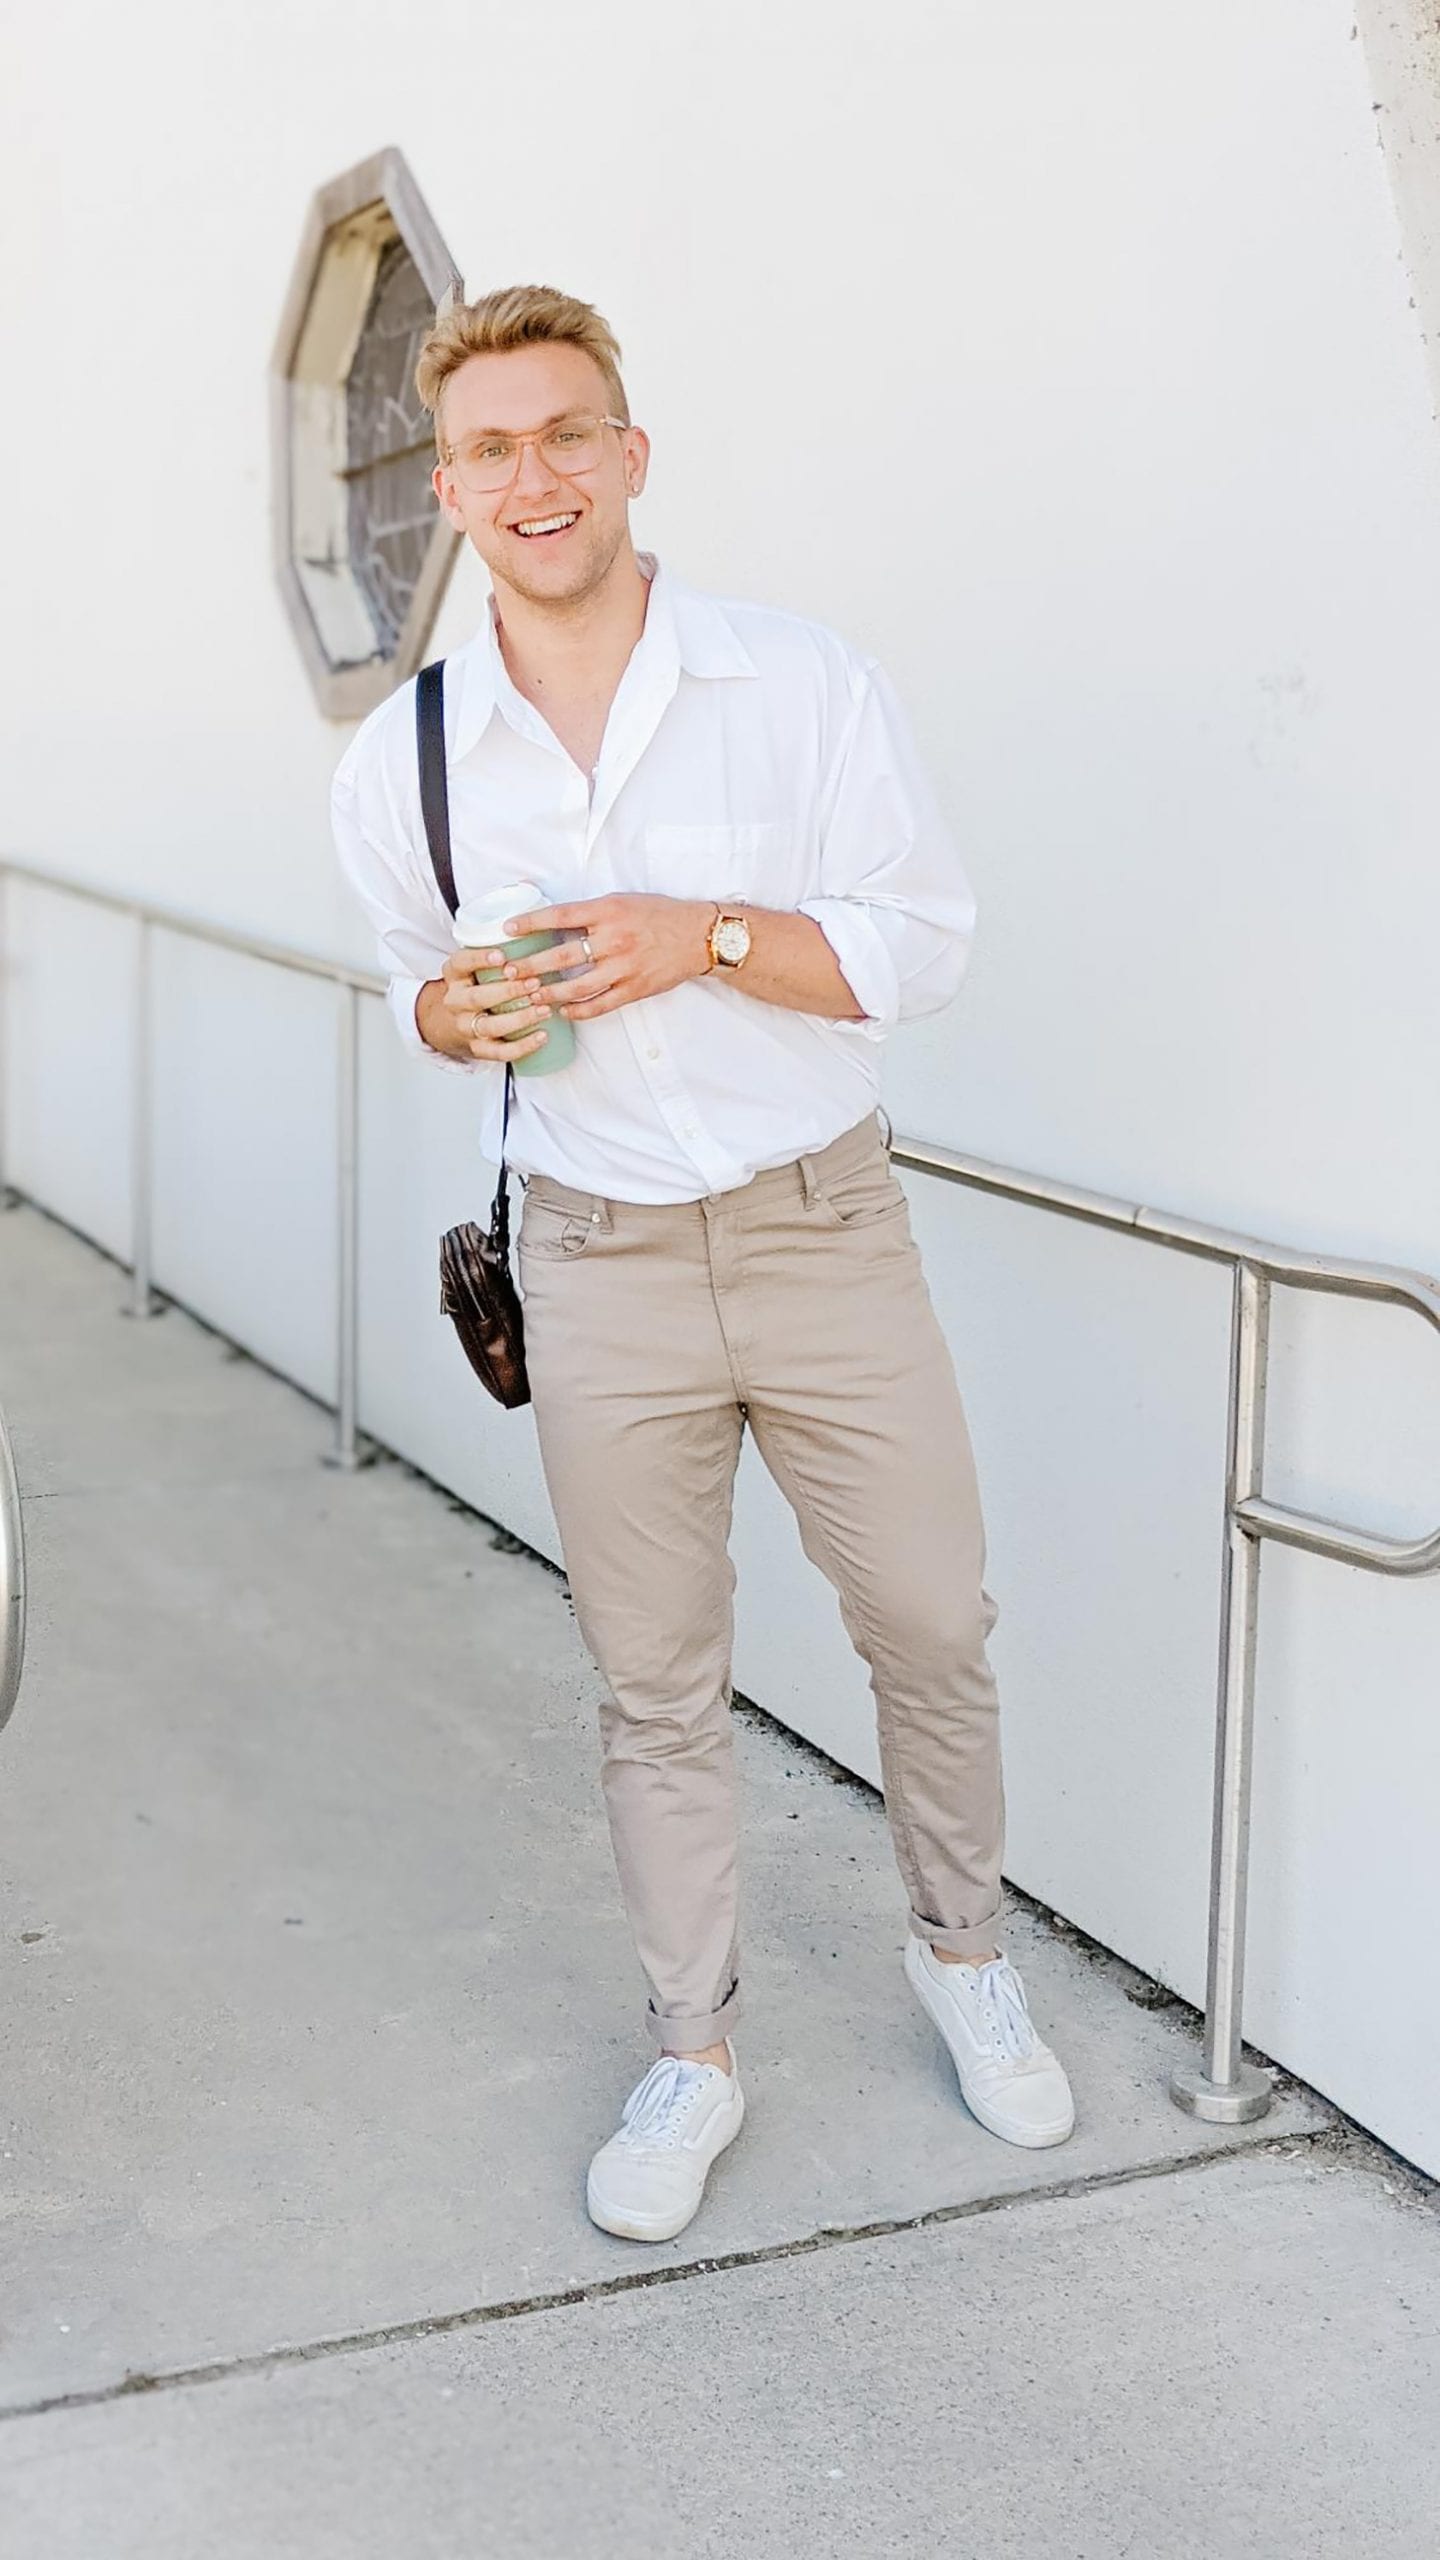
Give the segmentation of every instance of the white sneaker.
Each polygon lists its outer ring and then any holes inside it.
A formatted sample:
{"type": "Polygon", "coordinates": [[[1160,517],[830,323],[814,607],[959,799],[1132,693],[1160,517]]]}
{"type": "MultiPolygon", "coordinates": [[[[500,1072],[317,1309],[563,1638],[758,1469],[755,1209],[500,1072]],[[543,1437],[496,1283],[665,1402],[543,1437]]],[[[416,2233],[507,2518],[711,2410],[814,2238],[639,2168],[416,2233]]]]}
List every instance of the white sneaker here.
{"type": "Polygon", "coordinates": [[[1026,2148],[1050,2147],[1068,2139],[1075,2122],[1073,2098],[1063,2066],[1039,2037],[1030,2018],[1020,1977],[1003,1953],[982,1966],[943,1962],[912,1932],[905,1949],[905,1972],[917,1996],[938,2028],[955,2063],[964,2101],[981,2124],[1002,2139],[1026,2148]]]}
{"type": "Polygon", "coordinates": [[[728,2039],[731,2070],[662,2055],[627,2099],[619,2130],[594,2156],[587,2178],[587,2208],[597,2226],[617,2236],[655,2242],[671,2239],[688,2225],[701,2203],[710,2166],[738,2135],[744,2117],[744,2100],[728,2039]]]}

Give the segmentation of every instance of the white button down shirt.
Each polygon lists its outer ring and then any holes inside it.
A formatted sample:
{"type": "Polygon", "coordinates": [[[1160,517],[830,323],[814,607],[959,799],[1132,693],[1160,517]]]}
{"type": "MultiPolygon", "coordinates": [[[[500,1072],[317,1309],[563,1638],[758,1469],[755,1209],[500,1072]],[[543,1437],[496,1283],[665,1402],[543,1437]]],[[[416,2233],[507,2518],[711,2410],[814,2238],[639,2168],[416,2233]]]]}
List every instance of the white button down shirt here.
{"type": "MultiPolygon", "coordinates": [[[[851,1024],[797,1012],[747,995],[743,973],[714,972],[576,1027],[577,1060],[546,1078],[517,1077],[507,1153],[512,1166],[620,1200],[676,1203],[735,1189],[763,1170],[823,1147],[876,1106],[880,1042],[893,1023],[947,1004],[962,978],[974,924],[974,900],[892,692],[880,670],[822,627],[764,607],[719,601],[682,587],[644,557],[651,583],[645,625],[613,701],[592,786],[505,671],[491,612],[479,635],[446,663],[446,724],[453,866],[462,903],[517,881],[534,881],[551,905],[633,890],[803,912],[818,922],[865,1017],[851,1024]]],[[[438,1064],[478,1076],[485,1152],[498,1155],[503,1073],[482,1061],[442,1061],[417,1031],[414,1000],[454,947],[449,917],[434,880],[420,811],[412,683],[366,719],[336,773],[332,814],[341,863],[378,932],[395,1021],[406,1044],[438,1064]]]]}

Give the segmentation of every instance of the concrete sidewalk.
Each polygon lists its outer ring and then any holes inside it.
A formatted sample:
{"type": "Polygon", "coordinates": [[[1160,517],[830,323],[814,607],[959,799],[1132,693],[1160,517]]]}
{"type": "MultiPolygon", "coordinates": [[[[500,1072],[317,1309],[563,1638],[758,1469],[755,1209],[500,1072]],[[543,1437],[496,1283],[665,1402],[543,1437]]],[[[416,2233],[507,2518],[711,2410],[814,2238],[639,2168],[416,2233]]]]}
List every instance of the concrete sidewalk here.
{"type": "Polygon", "coordinates": [[[1164,2087],[1194,2023],[1138,2004],[1130,1971],[1021,1914],[1008,1935],[1076,2083],[1080,2130],[1059,2153],[1014,2154],[975,2127],[898,1972],[905,1911],[878,1805],[758,1716],[741,1716],[747,1807],[747,2129],[690,2233],[645,2250],[597,2234],[583,2215],[583,2165],[648,2054],[595,1782],[594,1684],[558,1579],[393,1460],[348,1480],[322,1469],[329,1418],[174,1310],[147,1327],[122,1322],[120,1275],[76,1238],[23,1207],[0,1220],[0,1383],[28,1505],[33,1631],[19,1710],[0,1747],[0,1913],[7,1972],[0,2373],[0,2547],[7,2560],[517,2560],[675,2553],[952,2554],[1049,2560],[1243,2553],[1422,2555],[1440,2545],[1440,2456],[1429,2411],[1440,2379],[1440,2229],[1422,2188],[1293,2090],[1258,2128],[1222,2135],[1180,2117],[1164,2087]]]}

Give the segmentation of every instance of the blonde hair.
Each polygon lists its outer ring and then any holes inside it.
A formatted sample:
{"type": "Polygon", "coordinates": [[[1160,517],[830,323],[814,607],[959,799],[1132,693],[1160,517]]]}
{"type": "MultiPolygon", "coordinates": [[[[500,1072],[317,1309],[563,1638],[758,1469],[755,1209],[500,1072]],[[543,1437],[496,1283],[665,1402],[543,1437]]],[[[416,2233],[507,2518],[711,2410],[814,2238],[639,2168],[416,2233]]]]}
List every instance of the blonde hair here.
{"type": "Polygon", "coordinates": [[[450,293],[441,304],[416,364],[415,383],[420,402],[433,414],[438,452],[446,454],[440,414],[444,383],[473,355],[511,351],[532,344],[568,344],[579,348],[593,358],[604,380],[607,399],[614,416],[629,424],[629,409],[619,368],[621,349],[609,325],[591,304],[546,286],[517,286],[495,290],[467,304],[450,293]]]}

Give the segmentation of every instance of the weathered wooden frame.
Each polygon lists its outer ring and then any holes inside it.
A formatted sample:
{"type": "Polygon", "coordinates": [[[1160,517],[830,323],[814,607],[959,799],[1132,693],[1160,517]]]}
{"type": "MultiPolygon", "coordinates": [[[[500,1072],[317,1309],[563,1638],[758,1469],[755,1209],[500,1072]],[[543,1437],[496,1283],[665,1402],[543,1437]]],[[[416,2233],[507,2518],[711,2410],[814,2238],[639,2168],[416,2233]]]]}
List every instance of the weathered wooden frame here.
{"type": "MultiPolygon", "coordinates": [[[[402,240],[437,304],[451,287],[463,293],[462,279],[401,151],[390,146],[320,188],[311,202],[271,358],[272,539],[275,568],[286,610],[320,708],[332,720],[361,718],[419,667],[460,541],[438,512],[424,566],[393,654],[338,660],[326,643],[296,555],[296,506],[332,503],[343,458],[344,391],[381,251],[396,236],[402,240]],[[308,408],[312,434],[303,450],[297,432],[308,408]],[[329,281],[328,308],[318,299],[329,281]]],[[[360,628],[359,588],[354,589],[354,614],[337,581],[335,626],[348,617],[360,628]]]]}

